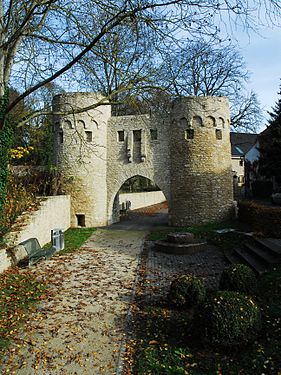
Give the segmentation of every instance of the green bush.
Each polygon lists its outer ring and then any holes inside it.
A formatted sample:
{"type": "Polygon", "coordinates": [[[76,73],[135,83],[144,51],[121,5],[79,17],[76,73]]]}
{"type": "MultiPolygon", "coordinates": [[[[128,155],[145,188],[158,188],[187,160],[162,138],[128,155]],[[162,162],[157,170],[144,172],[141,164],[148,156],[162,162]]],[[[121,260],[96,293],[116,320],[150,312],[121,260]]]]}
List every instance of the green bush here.
{"type": "Polygon", "coordinates": [[[251,226],[252,230],[256,232],[261,233],[266,236],[281,238],[281,228],[280,224],[281,218],[281,207],[273,207],[267,206],[250,201],[240,201],[238,205],[238,215],[239,221],[251,226]]]}
{"type": "Polygon", "coordinates": [[[200,279],[190,275],[183,275],[179,277],[172,281],[168,297],[169,301],[176,306],[189,307],[202,303],[204,301],[206,294],[206,290],[204,285],[200,279]]]}
{"type": "Polygon", "coordinates": [[[228,348],[241,346],[254,340],[261,326],[261,317],[260,310],[253,300],[249,297],[240,293],[231,291],[218,291],[211,296],[204,304],[201,311],[200,321],[201,333],[204,340],[213,345],[228,348]]]}
{"type": "Polygon", "coordinates": [[[247,266],[243,264],[234,264],[225,268],[221,276],[219,285],[219,289],[224,290],[235,291],[244,293],[251,294],[255,293],[257,286],[257,280],[255,274],[253,270],[247,266]]]}

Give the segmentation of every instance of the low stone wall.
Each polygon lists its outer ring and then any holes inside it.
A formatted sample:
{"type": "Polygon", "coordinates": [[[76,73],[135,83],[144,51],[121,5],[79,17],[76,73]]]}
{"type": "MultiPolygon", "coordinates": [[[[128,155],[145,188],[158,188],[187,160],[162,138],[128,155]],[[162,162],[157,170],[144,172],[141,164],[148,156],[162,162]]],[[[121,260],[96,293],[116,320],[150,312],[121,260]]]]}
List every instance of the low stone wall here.
{"type": "Polygon", "coordinates": [[[38,240],[41,246],[43,246],[51,240],[51,229],[60,228],[66,231],[70,226],[70,196],[60,195],[62,196],[50,196],[43,199],[38,210],[30,213],[25,213],[18,218],[13,231],[13,229],[3,238],[9,249],[0,249],[0,272],[2,272],[13,264],[15,264],[25,256],[25,252],[21,247],[16,245],[29,238],[36,237],[38,240]],[[15,229],[20,226],[20,229],[15,229]]]}
{"type": "Polygon", "coordinates": [[[166,199],[162,191],[154,191],[150,192],[130,193],[119,194],[119,199],[120,207],[122,207],[122,203],[126,208],[126,202],[130,202],[131,203],[129,208],[131,209],[131,210],[148,206],[166,201],[166,199]]]}

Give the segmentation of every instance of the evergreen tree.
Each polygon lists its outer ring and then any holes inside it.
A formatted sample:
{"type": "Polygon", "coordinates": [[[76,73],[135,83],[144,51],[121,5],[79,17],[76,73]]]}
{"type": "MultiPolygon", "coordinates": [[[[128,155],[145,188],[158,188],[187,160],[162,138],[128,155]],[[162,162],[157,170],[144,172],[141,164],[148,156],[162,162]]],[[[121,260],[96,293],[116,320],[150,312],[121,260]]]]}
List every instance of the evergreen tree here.
{"type": "MultiPolygon", "coordinates": [[[[260,158],[259,162],[260,166],[260,174],[268,178],[275,177],[277,182],[281,183],[281,97],[277,101],[271,112],[268,112],[270,116],[268,128],[261,134],[260,139],[260,158]]],[[[278,95],[281,96],[281,86],[278,95]]]]}

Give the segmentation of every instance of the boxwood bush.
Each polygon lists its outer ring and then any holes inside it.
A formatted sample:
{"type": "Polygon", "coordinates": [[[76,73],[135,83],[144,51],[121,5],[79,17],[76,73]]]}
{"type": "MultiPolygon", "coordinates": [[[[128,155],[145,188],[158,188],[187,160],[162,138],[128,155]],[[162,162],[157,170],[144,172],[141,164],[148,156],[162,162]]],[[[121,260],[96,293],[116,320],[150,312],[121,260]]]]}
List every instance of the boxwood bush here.
{"type": "Polygon", "coordinates": [[[256,304],[251,298],[238,292],[228,291],[218,291],[208,298],[205,302],[201,310],[200,319],[201,334],[204,340],[213,345],[228,348],[241,346],[254,340],[261,326],[261,315],[259,307],[256,304]]]}
{"type": "Polygon", "coordinates": [[[248,294],[255,294],[257,286],[257,281],[256,276],[253,270],[247,266],[243,264],[232,264],[224,269],[221,276],[219,284],[219,289],[222,290],[236,291],[248,294]]]}
{"type": "Polygon", "coordinates": [[[190,275],[182,275],[173,280],[171,284],[169,293],[168,298],[169,302],[177,306],[188,307],[197,305],[201,303],[205,300],[206,294],[206,290],[204,285],[202,281],[198,278],[194,276],[190,275]]]}

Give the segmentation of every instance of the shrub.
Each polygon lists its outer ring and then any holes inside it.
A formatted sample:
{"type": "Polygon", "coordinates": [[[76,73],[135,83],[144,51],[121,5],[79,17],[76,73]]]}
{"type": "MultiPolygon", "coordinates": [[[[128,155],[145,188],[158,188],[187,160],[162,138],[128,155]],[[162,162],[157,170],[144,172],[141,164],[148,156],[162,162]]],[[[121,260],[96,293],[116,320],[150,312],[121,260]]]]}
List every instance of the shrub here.
{"type": "Polygon", "coordinates": [[[254,231],[258,232],[262,232],[263,235],[272,237],[281,238],[281,228],[280,224],[281,218],[281,207],[272,207],[259,204],[255,202],[247,201],[240,201],[238,205],[238,217],[241,222],[249,224],[254,231]]]}
{"type": "Polygon", "coordinates": [[[205,303],[202,309],[200,320],[203,338],[210,344],[227,348],[241,346],[254,340],[261,325],[261,316],[259,308],[251,298],[238,292],[228,291],[218,291],[211,296],[205,303]]]}
{"type": "Polygon", "coordinates": [[[204,300],[206,295],[206,291],[205,287],[200,279],[190,275],[183,275],[179,277],[172,281],[168,298],[170,302],[177,306],[181,306],[190,307],[202,303],[204,300]]]}
{"type": "Polygon", "coordinates": [[[247,266],[243,264],[234,264],[225,268],[221,276],[219,285],[219,289],[224,290],[235,291],[244,293],[248,294],[252,294],[256,291],[257,285],[257,280],[255,274],[253,270],[247,266]]]}
{"type": "Polygon", "coordinates": [[[12,176],[10,176],[8,182],[7,191],[7,195],[3,209],[2,215],[0,217],[0,236],[3,236],[9,229],[21,213],[29,208],[34,208],[39,204],[35,200],[34,196],[31,191],[28,190],[22,183],[18,183],[14,180],[12,176]]]}

